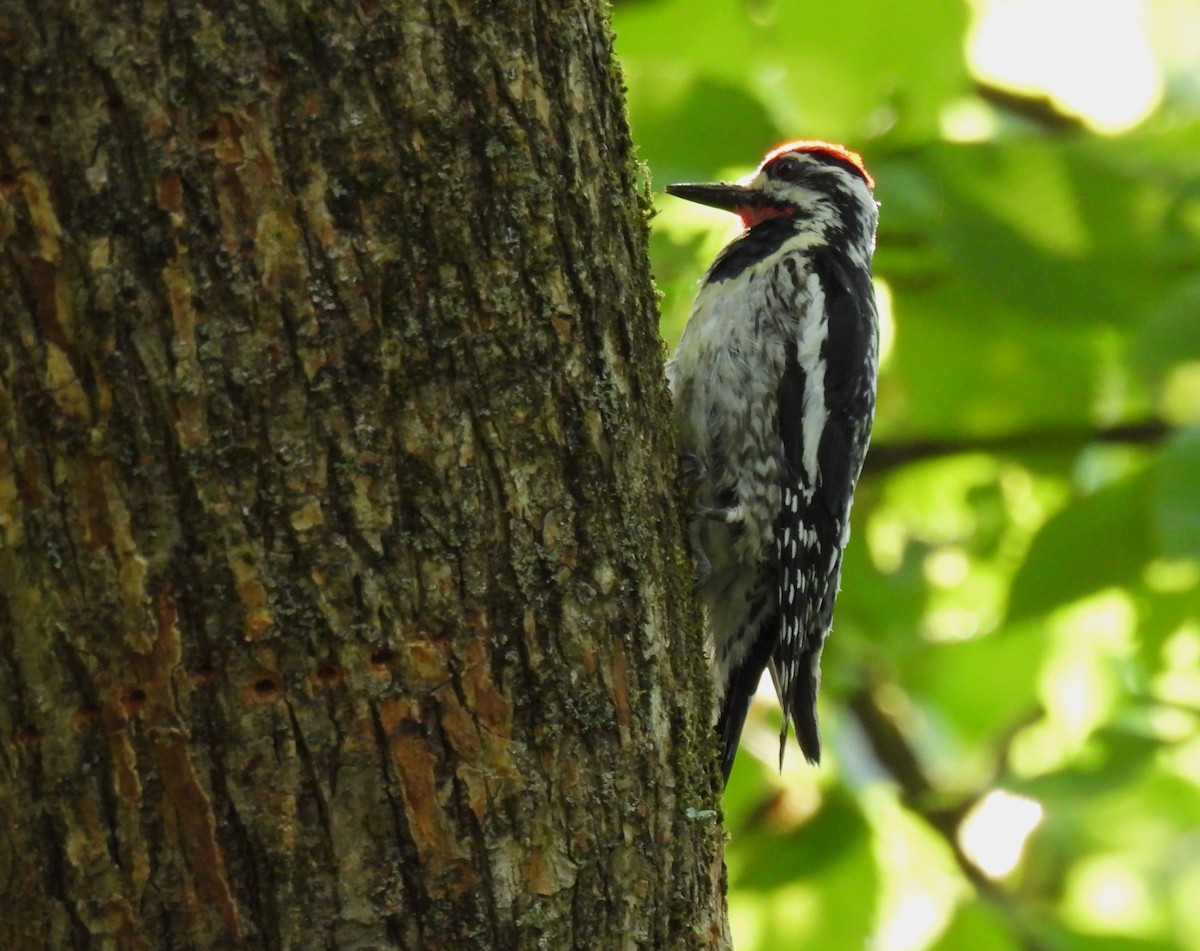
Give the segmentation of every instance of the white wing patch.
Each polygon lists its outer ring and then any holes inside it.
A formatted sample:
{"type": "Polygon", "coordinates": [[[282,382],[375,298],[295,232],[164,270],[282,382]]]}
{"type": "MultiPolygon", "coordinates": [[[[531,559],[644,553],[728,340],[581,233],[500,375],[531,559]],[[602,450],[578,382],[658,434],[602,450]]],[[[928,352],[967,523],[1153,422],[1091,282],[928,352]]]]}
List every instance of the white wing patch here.
{"type": "Polygon", "coordinates": [[[818,474],[818,450],[829,415],[825,399],[825,365],[820,355],[829,333],[828,319],[822,286],[816,274],[810,273],[805,283],[806,304],[797,341],[797,361],[804,374],[805,383],[802,411],[802,460],[804,494],[807,502],[811,502],[817,486],[818,474]]]}

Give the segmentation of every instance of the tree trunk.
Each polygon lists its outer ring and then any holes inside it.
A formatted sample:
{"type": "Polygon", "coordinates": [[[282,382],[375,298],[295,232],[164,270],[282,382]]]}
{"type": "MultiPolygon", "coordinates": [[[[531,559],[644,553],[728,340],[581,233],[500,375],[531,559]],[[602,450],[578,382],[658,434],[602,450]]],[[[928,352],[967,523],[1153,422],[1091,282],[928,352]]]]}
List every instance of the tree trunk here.
{"type": "Polygon", "coordinates": [[[117,948],[724,948],[726,940],[709,689],[684,556],[646,245],[646,199],[637,181],[607,26],[594,0],[444,4],[407,1],[103,4],[69,0],[6,0],[0,16],[0,948],[117,948]]]}

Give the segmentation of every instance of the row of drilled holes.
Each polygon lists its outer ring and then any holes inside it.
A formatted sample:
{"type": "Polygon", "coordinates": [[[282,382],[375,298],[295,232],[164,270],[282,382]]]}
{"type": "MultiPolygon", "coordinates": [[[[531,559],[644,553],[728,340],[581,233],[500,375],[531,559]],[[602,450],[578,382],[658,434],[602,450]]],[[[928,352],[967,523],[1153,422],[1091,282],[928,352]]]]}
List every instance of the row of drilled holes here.
{"type": "MultiPolygon", "coordinates": [[[[268,704],[283,695],[283,679],[277,673],[257,679],[250,690],[254,700],[268,704]]],[[[149,698],[146,691],[139,687],[132,687],[119,699],[120,709],[127,716],[135,715],[143,708],[149,698]]],[[[343,679],[343,670],[339,666],[324,664],[317,667],[314,672],[315,679],[324,686],[333,687],[339,686],[343,679]]],[[[102,712],[100,704],[88,703],[77,709],[71,718],[76,726],[92,723],[100,718],[102,712]]],[[[207,684],[215,682],[220,674],[213,665],[199,665],[188,672],[194,684],[207,684]]],[[[372,652],[369,658],[370,664],[377,669],[389,669],[397,656],[391,648],[379,648],[372,652]]],[[[41,730],[25,725],[14,728],[13,739],[24,744],[41,740],[41,730]]]]}

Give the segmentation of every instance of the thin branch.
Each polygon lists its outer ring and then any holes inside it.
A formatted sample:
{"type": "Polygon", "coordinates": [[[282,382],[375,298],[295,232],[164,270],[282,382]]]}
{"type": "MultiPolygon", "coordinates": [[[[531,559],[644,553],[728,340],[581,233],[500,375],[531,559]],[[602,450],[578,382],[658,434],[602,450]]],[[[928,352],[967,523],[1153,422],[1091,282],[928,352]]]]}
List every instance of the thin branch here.
{"type": "MultiPolygon", "coordinates": [[[[940,795],[922,767],[918,755],[899,726],[882,707],[870,687],[863,687],[848,698],[848,706],[860,725],[875,757],[900,788],[902,802],[909,810],[921,818],[946,842],[965,877],[969,880],[979,896],[994,907],[1003,915],[1028,951],[1050,951],[1049,946],[1022,917],[1021,910],[1011,894],[985,874],[963,849],[958,839],[958,830],[964,818],[991,789],[986,787],[949,803],[940,795]]],[[[1003,746],[998,762],[1004,762],[1007,756],[1007,741],[1003,746]]]]}
{"type": "Polygon", "coordinates": [[[1000,112],[1021,118],[1051,132],[1070,133],[1084,131],[1087,127],[1081,118],[1061,110],[1049,96],[1020,93],[1007,88],[978,81],[974,85],[976,93],[1000,112]]]}
{"type": "Polygon", "coordinates": [[[1177,429],[1162,420],[1153,419],[1094,429],[1061,428],[952,439],[920,439],[909,442],[873,445],[867,457],[865,471],[873,475],[881,474],[910,463],[935,458],[971,453],[1011,453],[1041,451],[1049,449],[1074,450],[1092,443],[1141,445],[1153,445],[1163,441],[1177,429]]]}

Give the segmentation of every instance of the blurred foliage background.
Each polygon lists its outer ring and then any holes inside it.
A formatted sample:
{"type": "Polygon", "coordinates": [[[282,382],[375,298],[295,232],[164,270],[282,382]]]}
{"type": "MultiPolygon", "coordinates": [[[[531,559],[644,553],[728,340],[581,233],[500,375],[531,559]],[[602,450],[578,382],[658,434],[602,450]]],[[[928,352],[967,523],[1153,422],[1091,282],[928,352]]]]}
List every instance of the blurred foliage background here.
{"type": "Polygon", "coordinates": [[[674,347],[703,270],[733,232],[723,215],[660,196],[665,183],[741,177],[771,145],[802,136],[842,141],[863,153],[876,178],[882,217],[875,271],[885,321],[876,435],[858,497],[833,637],[825,650],[822,718],[828,753],[820,769],[807,768],[793,745],[781,774],[776,771],[778,711],[768,691],[759,695],[725,799],[731,915],[738,949],[1193,951],[1200,948],[1200,4],[1193,0],[926,0],[918,4],[882,0],[641,0],[616,4],[614,18],[635,137],[659,201],[653,244],[667,346],[674,347]]]}

